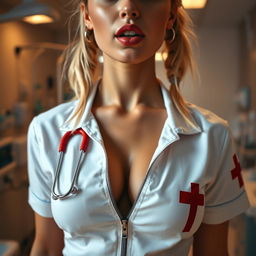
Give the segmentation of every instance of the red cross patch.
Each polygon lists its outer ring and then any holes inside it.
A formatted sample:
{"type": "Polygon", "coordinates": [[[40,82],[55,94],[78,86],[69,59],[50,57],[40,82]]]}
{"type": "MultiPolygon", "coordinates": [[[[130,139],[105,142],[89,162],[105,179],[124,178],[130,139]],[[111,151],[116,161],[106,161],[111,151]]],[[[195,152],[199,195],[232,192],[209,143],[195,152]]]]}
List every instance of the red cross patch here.
{"type": "Polygon", "coordinates": [[[199,184],[195,183],[191,183],[191,192],[184,191],[180,191],[180,197],[179,202],[182,203],[186,204],[190,204],[190,206],[189,215],[185,226],[182,232],[189,232],[194,222],[196,215],[198,205],[199,206],[203,206],[204,204],[204,194],[200,194],[199,191],[199,184]]]}
{"type": "Polygon", "coordinates": [[[233,159],[235,166],[235,168],[231,170],[232,180],[233,178],[233,180],[237,178],[239,183],[240,188],[243,187],[244,184],[241,172],[242,170],[241,171],[241,166],[236,155],[236,154],[233,155],[233,159]]]}

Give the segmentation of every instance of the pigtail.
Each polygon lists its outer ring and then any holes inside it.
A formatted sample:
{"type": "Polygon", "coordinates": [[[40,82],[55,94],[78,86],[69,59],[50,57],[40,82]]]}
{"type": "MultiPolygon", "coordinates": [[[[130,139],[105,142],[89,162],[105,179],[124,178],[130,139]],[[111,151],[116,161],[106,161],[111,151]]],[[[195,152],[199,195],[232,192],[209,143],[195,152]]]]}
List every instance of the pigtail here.
{"type": "Polygon", "coordinates": [[[189,110],[186,102],[182,96],[179,88],[180,82],[183,78],[188,68],[194,73],[194,69],[195,65],[193,60],[192,55],[191,39],[196,39],[192,29],[192,22],[190,18],[182,6],[178,7],[176,20],[171,30],[167,31],[166,35],[165,42],[167,57],[165,61],[165,66],[167,74],[167,77],[170,83],[170,94],[174,105],[178,111],[184,118],[184,119],[194,127],[191,114],[189,110]],[[172,34],[175,33],[175,35],[172,34]]]}
{"type": "Polygon", "coordinates": [[[78,104],[73,114],[68,122],[75,119],[75,125],[78,123],[82,116],[87,100],[89,94],[91,89],[95,82],[94,80],[98,66],[98,48],[94,36],[93,31],[87,30],[86,29],[83,15],[80,9],[80,6],[78,3],[73,3],[79,7],[73,16],[77,16],[79,12],[79,25],[77,30],[75,34],[75,40],[70,44],[65,52],[65,58],[63,70],[62,82],[65,78],[68,82],[75,95],[73,100],[78,99],[78,104]],[[67,77],[63,76],[67,73],[67,77]]]}

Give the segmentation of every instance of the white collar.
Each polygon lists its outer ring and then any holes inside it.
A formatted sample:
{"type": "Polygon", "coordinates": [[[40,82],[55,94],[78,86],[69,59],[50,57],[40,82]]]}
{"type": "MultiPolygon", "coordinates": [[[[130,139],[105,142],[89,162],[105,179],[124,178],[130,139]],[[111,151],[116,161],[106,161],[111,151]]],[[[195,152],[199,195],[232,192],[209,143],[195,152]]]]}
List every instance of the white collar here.
{"type": "MultiPolygon", "coordinates": [[[[189,124],[180,114],[177,110],[172,101],[170,95],[169,91],[159,79],[158,80],[160,84],[163,98],[165,107],[167,111],[168,119],[168,123],[171,129],[176,133],[189,135],[190,134],[194,134],[199,133],[202,131],[201,129],[193,117],[191,121],[193,125],[189,124]]],[[[91,108],[93,104],[98,87],[101,81],[101,77],[91,89],[91,91],[89,94],[85,108],[82,116],[80,121],[79,121],[78,125],[74,126],[74,121],[68,122],[65,121],[60,127],[61,130],[74,130],[77,128],[81,127],[85,127],[88,122],[93,119],[94,119],[93,115],[91,111],[91,108]]],[[[73,111],[70,117],[73,115],[74,111],[73,111]]],[[[66,119],[69,120],[69,118],[66,119]]]]}
{"type": "Polygon", "coordinates": [[[202,130],[195,120],[191,114],[191,123],[193,124],[188,123],[183,116],[179,113],[174,105],[172,100],[170,96],[169,90],[165,87],[161,81],[159,81],[161,86],[162,96],[163,94],[164,105],[165,105],[168,116],[168,121],[169,125],[176,133],[189,135],[190,134],[194,134],[202,132],[202,130]]]}

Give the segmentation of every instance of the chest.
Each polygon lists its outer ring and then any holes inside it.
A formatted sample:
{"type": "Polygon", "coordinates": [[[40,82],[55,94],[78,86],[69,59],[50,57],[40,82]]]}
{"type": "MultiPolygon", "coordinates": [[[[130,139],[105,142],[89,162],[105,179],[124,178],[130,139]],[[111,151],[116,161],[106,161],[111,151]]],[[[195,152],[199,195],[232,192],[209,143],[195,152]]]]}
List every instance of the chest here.
{"type": "Polygon", "coordinates": [[[118,201],[125,193],[133,202],[138,195],[146,175],[151,160],[158,143],[167,115],[165,109],[156,109],[154,110],[147,110],[126,114],[102,112],[95,112],[95,116],[97,120],[103,139],[107,155],[108,165],[108,173],[113,197],[118,201]]]}
{"type": "MultiPolygon", "coordinates": [[[[182,197],[181,191],[183,194],[192,193],[191,183],[200,184],[196,193],[196,218],[194,221],[198,224],[193,227],[193,232],[198,227],[203,214],[202,199],[200,198],[204,192],[205,181],[202,174],[206,170],[210,169],[210,162],[208,166],[207,151],[196,152],[193,147],[193,143],[186,143],[186,140],[179,141],[177,137],[173,138],[168,134],[169,141],[162,141],[162,146],[152,164],[139,198],[134,207],[130,219],[135,228],[148,226],[148,234],[157,227],[161,226],[160,230],[168,230],[170,236],[183,229],[186,223],[190,210],[190,206],[191,202],[179,202],[182,197]],[[200,156],[202,165],[196,166],[197,172],[192,172],[191,167],[192,159],[200,156]],[[186,145],[187,150],[182,150],[182,145],[186,145]]],[[[111,198],[108,194],[107,177],[107,168],[102,147],[98,142],[91,141],[89,148],[90,154],[87,154],[78,179],[78,186],[81,190],[81,193],[69,200],[58,200],[52,202],[53,213],[58,224],[66,231],[78,234],[95,234],[94,232],[108,232],[107,230],[120,227],[117,224],[114,228],[112,219],[116,217],[111,198]]],[[[65,190],[70,185],[71,175],[68,175],[72,169],[72,163],[77,158],[77,154],[71,155],[79,142],[75,136],[70,143],[67,154],[71,157],[64,159],[63,170],[60,176],[61,189],[65,190]]],[[[113,191],[114,182],[114,178],[109,175],[115,173],[108,170],[109,179],[112,180],[111,188],[113,191]]],[[[141,231],[143,236],[145,230],[141,231]]]]}

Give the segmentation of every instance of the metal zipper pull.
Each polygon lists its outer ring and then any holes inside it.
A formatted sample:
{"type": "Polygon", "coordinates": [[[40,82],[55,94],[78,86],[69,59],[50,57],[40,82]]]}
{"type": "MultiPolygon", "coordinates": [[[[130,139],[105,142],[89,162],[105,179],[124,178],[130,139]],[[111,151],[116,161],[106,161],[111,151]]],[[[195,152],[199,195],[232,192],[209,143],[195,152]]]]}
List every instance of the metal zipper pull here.
{"type": "Polygon", "coordinates": [[[128,233],[128,220],[126,219],[122,220],[121,219],[122,225],[122,243],[121,252],[121,256],[126,256],[127,245],[128,233]]]}

